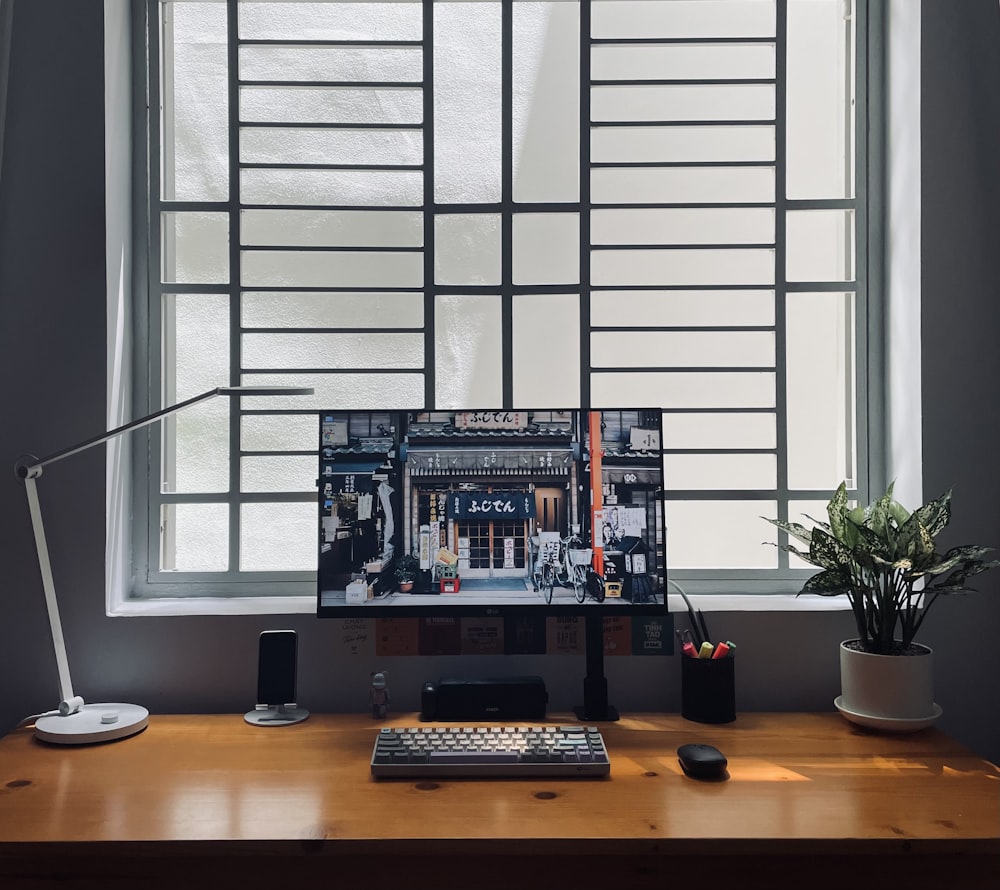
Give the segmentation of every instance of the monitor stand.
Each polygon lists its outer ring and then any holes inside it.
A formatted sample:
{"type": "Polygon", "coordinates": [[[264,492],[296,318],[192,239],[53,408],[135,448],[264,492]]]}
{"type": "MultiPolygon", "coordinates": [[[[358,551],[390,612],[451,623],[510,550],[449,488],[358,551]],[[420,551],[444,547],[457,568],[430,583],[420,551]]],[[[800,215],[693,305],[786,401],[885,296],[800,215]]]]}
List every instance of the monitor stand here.
{"type": "Polygon", "coordinates": [[[309,710],[299,707],[294,702],[286,705],[259,705],[253,710],[244,715],[245,721],[253,725],[264,726],[277,726],[290,725],[301,722],[309,717],[309,710]]]}
{"type": "Polygon", "coordinates": [[[582,721],[616,721],[620,718],[617,709],[608,703],[608,691],[607,680],[604,674],[603,637],[603,616],[599,614],[586,614],[585,619],[586,673],[584,680],[584,704],[573,709],[577,718],[582,721]]]}

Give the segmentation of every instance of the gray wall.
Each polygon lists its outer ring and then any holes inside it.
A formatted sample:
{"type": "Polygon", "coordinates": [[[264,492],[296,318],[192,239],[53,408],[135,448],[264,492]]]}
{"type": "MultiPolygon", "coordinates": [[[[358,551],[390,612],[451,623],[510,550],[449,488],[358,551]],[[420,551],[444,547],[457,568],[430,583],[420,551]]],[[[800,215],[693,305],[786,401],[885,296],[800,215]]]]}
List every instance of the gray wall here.
{"type": "MultiPolygon", "coordinates": [[[[22,451],[44,454],[103,429],[105,404],[105,306],[101,0],[33,0],[16,4],[4,172],[0,182],[0,461],[10,466],[22,451]]],[[[257,633],[268,627],[292,627],[300,633],[300,702],[317,712],[365,709],[368,671],[388,666],[395,710],[417,710],[421,680],[445,674],[543,673],[549,686],[552,710],[566,710],[580,699],[583,659],[352,659],[331,657],[332,625],[312,617],[108,619],[104,614],[104,459],[99,448],[48,469],[40,485],[75,686],[88,700],[135,701],[157,712],[239,712],[253,706],[257,633]]],[[[999,311],[988,304],[997,273],[988,187],[997,178],[986,166],[999,156],[995,123],[984,133],[965,96],[964,68],[953,71],[947,55],[972,65],[958,35],[993,47],[1000,39],[995,0],[961,3],[962,21],[949,2],[927,3],[928,33],[954,33],[955,41],[932,50],[934,69],[949,70],[948,78],[926,78],[930,108],[950,122],[928,134],[924,170],[956,165],[963,184],[943,175],[923,183],[934,209],[925,213],[925,330],[935,333],[926,345],[942,353],[928,356],[924,448],[928,489],[957,482],[961,535],[1000,542],[1000,518],[992,508],[991,431],[961,407],[987,405],[997,356],[986,339],[999,311]],[[960,227],[971,207],[985,221],[983,230],[960,227]],[[955,398],[952,380],[970,386],[969,398],[955,398]],[[985,134],[991,141],[977,152],[969,143],[985,134]],[[972,368],[969,355],[985,362],[972,368]]],[[[829,710],[838,690],[837,643],[852,634],[847,613],[743,613],[712,615],[713,633],[739,642],[738,707],[743,710],[829,710]]],[[[0,472],[0,731],[25,715],[55,705],[57,683],[23,489],[10,472],[0,472]]],[[[1000,674],[997,649],[966,654],[967,639],[977,627],[997,627],[999,577],[981,594],[941,607],[954,632],[936,624],[926,639],[940,651],[942,726],[993,760],[1000,760],[1000,696],[985,702],[977,692],[1000,674]]],[[[678,710],[678,659],[607,659],[612,700],[625,710],[678,710]]],[[[1000,117],[985,87],[975,106],[1000,117]]],[[[984,423],[996,426],[995,409],[984,423]]]]}
{"type": "MultiPolygon", "coordinates": [[[[1000,380],[1000,188],[1000,4],[987,0],[924,0],[922,30],[922,333],[924,492],[931,497],[954,485],[954,519],[948,531],[950,544],[977,543],[1000,545],[1000,476],[996,446],[1000,425],[997,385],[1000,380]]],[[[979,592],[936,605],[922,640],[938,650],[937,694],[946,712],[944,726],[995,761],[1000,762],[1000,647],[993,642],[1000,628],[1000,577],[995,573],[982,581],[979,592]]]]}

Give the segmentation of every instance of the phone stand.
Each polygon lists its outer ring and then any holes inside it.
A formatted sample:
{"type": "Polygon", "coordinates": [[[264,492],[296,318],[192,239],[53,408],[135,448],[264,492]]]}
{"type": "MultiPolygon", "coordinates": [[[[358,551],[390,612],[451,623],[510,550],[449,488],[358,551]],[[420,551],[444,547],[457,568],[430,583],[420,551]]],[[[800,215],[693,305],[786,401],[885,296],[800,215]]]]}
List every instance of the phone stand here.
{"type": "Polygon", "coordinates": [[[296,703],[290,703],[286,705],[257,705],[253,711],[247,712],[244,716],[245,721],[253,725],[264,726],[276,726],[289,725],[301,722],[310,717],[307,709],[297,707],[296,703]]]}

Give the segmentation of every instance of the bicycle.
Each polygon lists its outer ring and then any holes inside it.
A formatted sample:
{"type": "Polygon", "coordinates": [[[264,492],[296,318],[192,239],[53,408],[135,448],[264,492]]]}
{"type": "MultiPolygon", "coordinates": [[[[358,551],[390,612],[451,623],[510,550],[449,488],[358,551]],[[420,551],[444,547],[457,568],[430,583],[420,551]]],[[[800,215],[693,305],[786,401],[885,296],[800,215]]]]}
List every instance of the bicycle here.
{"type": "Polygon", "coordinates": [[[540,588],[545,596],[546,603],[552,603],[553,590],[557,580],[561,541],[558,532],[543,532],[539,531],[537,537],[537,554],[533,574],[533,578],[536,590],[540,588]]]}
{"type": "Polygon", "coordinates": [[[584,542],[578,535],[574,529],[573,533],[566,538],[560,540],[561,550],[557,579],[562,586],[572,587],[577,603],[583,603],[587,593],[587,575],[593,556],[593,550],[584,546],[584,542]]]}

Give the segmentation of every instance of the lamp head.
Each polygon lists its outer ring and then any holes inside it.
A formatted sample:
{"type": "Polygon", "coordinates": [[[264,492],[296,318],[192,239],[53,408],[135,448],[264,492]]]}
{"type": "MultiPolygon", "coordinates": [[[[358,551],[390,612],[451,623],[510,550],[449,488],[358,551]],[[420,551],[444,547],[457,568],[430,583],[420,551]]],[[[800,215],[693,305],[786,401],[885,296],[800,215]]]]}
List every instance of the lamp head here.
{"type": "Polygon", "coordinates": [[[313,395],[316,391],[311,387],[283,386],[278,385],[274,386],[245,386],[219,387],[217,391],[219,395],[236,396],[261,396],[284,395],[313,395]]]}

